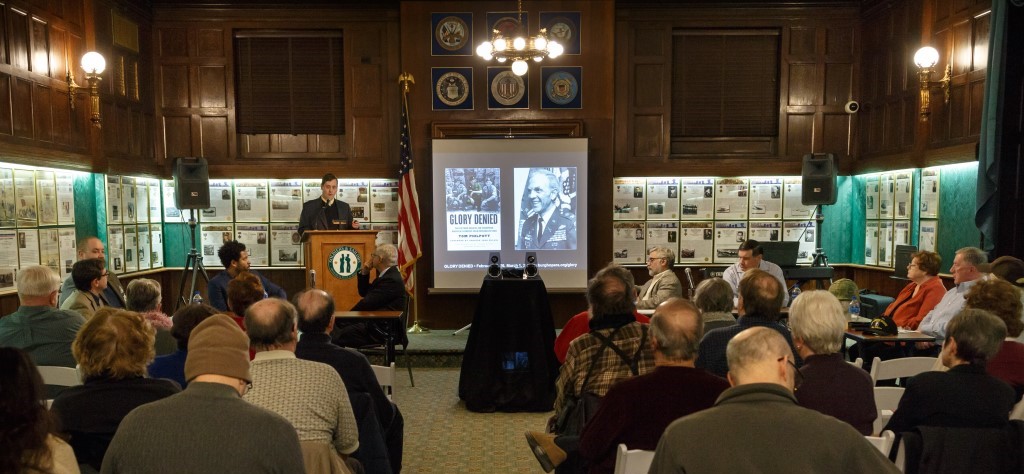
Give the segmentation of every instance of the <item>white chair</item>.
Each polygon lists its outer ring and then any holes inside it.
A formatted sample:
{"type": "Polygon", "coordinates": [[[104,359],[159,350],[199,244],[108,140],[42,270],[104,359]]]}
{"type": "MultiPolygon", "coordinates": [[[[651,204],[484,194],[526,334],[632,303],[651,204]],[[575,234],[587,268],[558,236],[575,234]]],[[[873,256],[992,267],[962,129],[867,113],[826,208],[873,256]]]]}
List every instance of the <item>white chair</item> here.
{"type": "Polygon", "coordinates": [[[1022,400],[1016,404],[1014,408],[1011,412],[1010,417],[1011,420],[1024,420],[1024,400],[1022,400]]]}
{"type": "Polygon", "coordinates": [[[880,451],[883,455],[888,456],[892,446],[895,436],[895,434],[890,430],[884,430],[880,436],[865,436],[866,441],[867,440],[880,451]]]}
{"type": "Polygon", "coordinates": [[[58,366],[39,366],[38,370],[42,378],[45,385],[67,387],[81,385],[82,381],[77,370],[73,368],[58,366]]]}
{"type": "Polygon", "coordinates": [[[880,433],[894,413],[905,390],[903,387],[874,387],[874,396],[876,408],[878,415],[873,424],[873,433],[880,433]]]}
{"type": "Polygon", "coordinates": [[[629,450],[626,445],[619,443],[617,449],[617,456],[614,470],[614,474],[644,474],[648,472],[654,456],[654,451],[642,450],[629,450]]]}
{"type": "Polygon", "coordinates": [[[861,368],[863,367],[863,359],[859,357],[853,361],[849,361],[847,362],[856,367],[861,368]]]}
{"type": "Polygon", "coordinates": [[[876,357],[873,359],[870,373],[873,383],[877,384],[878,380],[884,380],[915,376],[923,372],[931,371],[938,359],[934,357],[908,357],[883,361],[876,357]]]}
{"type": "Polygon", "coordinates": [[[384,388],[389,400],[393,400],[394,389],[396,376],[396,366],[394,361],[388,366],[371,365],[379,385],[380,385],[384,388]]]}

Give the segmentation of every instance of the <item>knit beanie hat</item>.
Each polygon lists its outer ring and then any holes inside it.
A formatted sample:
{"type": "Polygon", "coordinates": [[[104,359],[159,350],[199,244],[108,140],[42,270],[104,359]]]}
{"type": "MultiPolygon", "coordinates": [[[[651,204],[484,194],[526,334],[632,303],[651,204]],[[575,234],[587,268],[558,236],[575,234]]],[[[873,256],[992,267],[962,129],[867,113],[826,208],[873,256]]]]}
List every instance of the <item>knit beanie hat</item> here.
{"type": "Polygon", "coordinates": [[[185,377],[188,382],[202,374],[213,374],[233,377],[251,382],[249,355],[249,338],[229,316],[222,314],[216,314],[204,320],[194,328],[189,339],[187,357],[185,365],[185,377]]]}

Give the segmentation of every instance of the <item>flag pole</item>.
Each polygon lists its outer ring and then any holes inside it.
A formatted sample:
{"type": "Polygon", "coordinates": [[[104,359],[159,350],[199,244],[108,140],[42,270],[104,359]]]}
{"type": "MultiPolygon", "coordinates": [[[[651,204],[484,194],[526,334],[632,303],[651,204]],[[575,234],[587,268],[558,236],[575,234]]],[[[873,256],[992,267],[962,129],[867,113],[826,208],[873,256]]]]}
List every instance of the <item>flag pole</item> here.
{"type": "Polygon", "coordinates": [[[413,314],[414,324],[407,329],[407,333],[425,333],[430,331],[419,323],[416,301],[415,281],[416,263],[420,255],[418,198],[415,192],[415,181],[412,176],[412,152],[410,140],[411,132],[409,125],[408,96],[410,85],[415,83],[413,75],[403,72],[397,77],[401,87],[402,113],[402,153],[403,169],[400,187],[406,190],[399,193],[413,203],[410,210],[409,203],[403,202],[399,218],[400,224],[400,259],[403,264],[401,269],[405,272],[406,280],[406,289],[411,300],[409,307],[413,314]],[[412,244],[414,250],[410,250],[409,235],[411,230],[413,235],[412,244]]]}

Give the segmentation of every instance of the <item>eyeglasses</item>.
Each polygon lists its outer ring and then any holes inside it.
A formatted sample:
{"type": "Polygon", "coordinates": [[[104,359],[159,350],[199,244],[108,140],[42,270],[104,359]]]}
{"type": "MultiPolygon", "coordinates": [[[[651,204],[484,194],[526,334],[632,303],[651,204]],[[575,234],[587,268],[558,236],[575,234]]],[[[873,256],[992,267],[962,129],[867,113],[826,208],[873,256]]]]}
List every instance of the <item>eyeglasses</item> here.
{"type": "Polygon", "coordinates": [[[649,262],[656,260],[664,259],[667,257],[648,257],[647,260],[649,262]]]}
{"type": "Polygon", "coordinates": [[[794,371],[794,392],[799,388],[803,381],[803,377],[800,371],[792,360],[788,356],[784,356],[777,359],[777,362],[786,361],[788,365],[792,367],[794,371]]]}
{"type": "Polygon", "coordinates": [[[916,264],[911,263],[907,265],[907,267],[908,269],[913,268],[920,268],[920,266],[916,264]]]}
{"type": "Polygon", "coordinates": [[[109,272],[105,272],[100,275],[101,279],[103,277],[109,276],[109,272]]]}

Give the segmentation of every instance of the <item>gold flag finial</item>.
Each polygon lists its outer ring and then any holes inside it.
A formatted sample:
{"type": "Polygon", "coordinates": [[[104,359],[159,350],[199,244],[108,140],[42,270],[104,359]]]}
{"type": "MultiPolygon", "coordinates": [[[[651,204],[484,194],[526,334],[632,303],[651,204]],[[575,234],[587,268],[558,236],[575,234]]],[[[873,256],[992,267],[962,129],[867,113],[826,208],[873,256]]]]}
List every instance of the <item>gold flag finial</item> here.
{"type": "Polygon", "coordinates": [[[414,77],[409,73],[404,72],[399,75],[398,81],[403,87],[403,93],[409,93],[409,84],[415,84],[414,77]]]}

